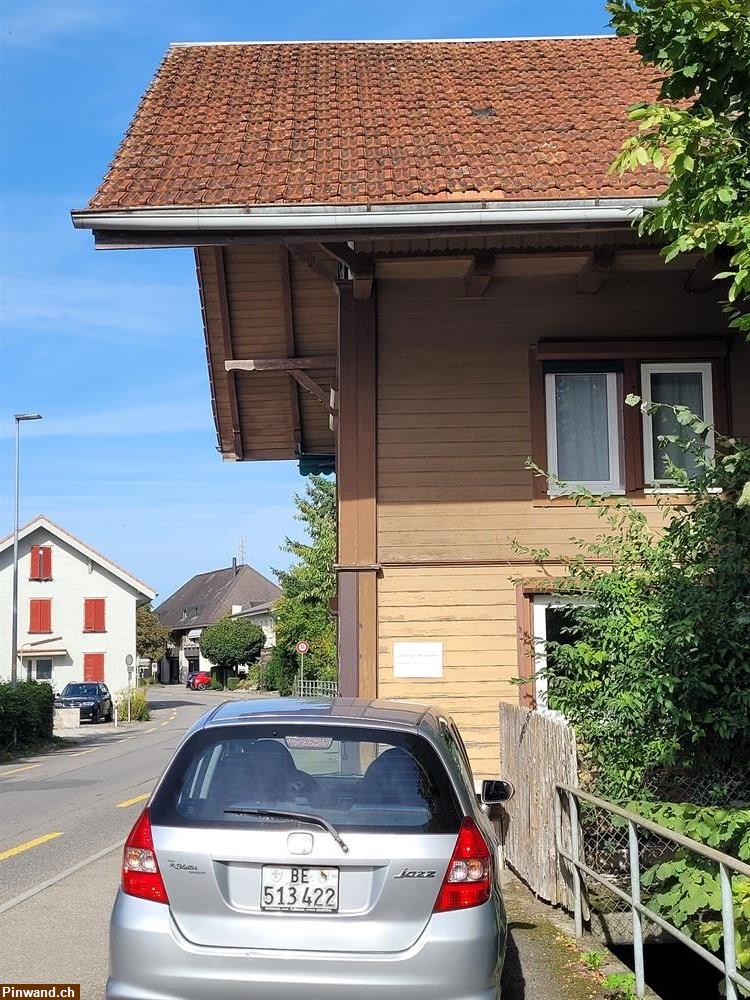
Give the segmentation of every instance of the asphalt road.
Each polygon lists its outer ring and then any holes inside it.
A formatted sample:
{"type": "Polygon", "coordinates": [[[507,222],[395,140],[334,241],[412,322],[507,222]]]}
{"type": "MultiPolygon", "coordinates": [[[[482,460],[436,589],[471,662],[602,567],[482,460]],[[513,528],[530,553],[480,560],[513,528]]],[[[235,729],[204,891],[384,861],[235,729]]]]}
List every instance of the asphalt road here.
{"type": "Polygon", "coordinates": [[[107,920],[118,882],[121,846],[149,793],[183,734],[201,714],[227,697],[219,692],[190,692],[178,686],[151,691],[152,718],[149,722],[122,726],[83,727],[64,749],[0,766],[0,982],[81,982],[83,997],[100,1000],[107,973],[107,920]]]}
{"type": "MultiPolygon", "coordinates": [[[[144,802],[183,734],[201,714],[227,697],[223,693],[192,692],[178,686],[151,691],[152,721],[113,730],[111,726],[87,727],[62,750],[0,766],[0,986],[13,983],[38,984],[80,984],[82,1000],[102,1000],[107,975],[108,919],[119,880],[122,845],[144,802]]],[[[582,968],[573,942],[552,923],[546,910],[509,874],[505,890],[511,932],[504,975],[503,1000],[600,1000],[600,979],[582,968]]]]}

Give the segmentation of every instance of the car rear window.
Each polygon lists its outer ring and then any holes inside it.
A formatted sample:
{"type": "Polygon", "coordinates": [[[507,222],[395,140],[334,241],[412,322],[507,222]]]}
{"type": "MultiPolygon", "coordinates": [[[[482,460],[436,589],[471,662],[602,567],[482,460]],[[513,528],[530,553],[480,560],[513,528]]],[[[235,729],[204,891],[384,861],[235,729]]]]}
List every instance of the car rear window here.
{"type": "Polygon", "coordinates": [[[275,821],[273,817],[245,817],[226,810],[263,808],[318,815],[342,830],[378,830],[408,833],[456,833],[460,824],[460,811],[451,780],[433,747],[423,737],[407,733],[349,726],[240,726],[201,730],[178,751],[151,805],[152,822],[166,826],[264,826],[275,821]]]}

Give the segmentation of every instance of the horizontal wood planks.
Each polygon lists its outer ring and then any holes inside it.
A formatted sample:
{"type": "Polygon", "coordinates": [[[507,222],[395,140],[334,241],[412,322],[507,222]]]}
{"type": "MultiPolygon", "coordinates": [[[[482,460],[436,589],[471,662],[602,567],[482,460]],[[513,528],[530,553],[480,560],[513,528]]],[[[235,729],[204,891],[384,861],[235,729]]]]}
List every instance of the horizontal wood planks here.
{"type": "MultiPolygon", "coordinates": [[[[511,680],[520,675],[516,584],[519,579],[545,579],[545,572],[531,563],[523,565],[516,545],[545,546],[559,556],[574,553],[573,536],[593,539],[604,527],[594,512],[583,508],[534,502],[531,473],[523,467],[531,449],[528,351],[540,338],[705,338],[726,328],[720,308],[711,296],[689,296],[683,290],[684,275],[669,271],[631,274],[614,271],[597,295],[577,296],[574,275],[528,278],[496,277],[481,299],[464,299],[461,281],[378,280],[378,561],[382,567],[378,591],[379,695],[439,702],[456,717],[479,775],[497,775],[499,750],[497,704],[519,704],[519,689],[511,680]],[[437,679],[395,678],[392,663],[394,641],[442,641],[444,652],[444,675],[437,679]]],[[[552,590],[560,562],[547,565],[547,588],[552,590]]]]}

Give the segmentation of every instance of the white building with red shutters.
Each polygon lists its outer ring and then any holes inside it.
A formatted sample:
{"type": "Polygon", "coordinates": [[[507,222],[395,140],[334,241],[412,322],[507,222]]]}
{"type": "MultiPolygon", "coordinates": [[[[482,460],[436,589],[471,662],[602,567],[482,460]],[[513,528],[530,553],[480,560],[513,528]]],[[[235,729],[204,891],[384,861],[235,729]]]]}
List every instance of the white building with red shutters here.
{"type": "MultiPolygon", "coordinates": [[[[153,589],[70,533],[41,514],[21,528],[19,535],[18,656],[18,679],[48,680],[58,692],[70,681],[102,680],[113,692],[126,686],[128,678],[126,660],[130,654],[136,663],[136,608],[157,596],[153,589]]],[[[0,680],[10,679],[13,652],[11,648],[13,539],[12,535],[0,540],[0,680]]]]}

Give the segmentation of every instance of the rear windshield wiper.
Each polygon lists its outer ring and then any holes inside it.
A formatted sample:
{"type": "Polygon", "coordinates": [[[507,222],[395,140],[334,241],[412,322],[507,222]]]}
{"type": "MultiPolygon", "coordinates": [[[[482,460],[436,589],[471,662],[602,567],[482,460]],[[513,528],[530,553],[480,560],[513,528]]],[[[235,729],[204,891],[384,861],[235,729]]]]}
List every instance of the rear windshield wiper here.
{"type": "Polygon", "coordinates": [[[260,807],[261,808],[231,808],[223,810],[225,814],[236,814],[240,815],[276,817],[305,822],[319,826],[328,832],[341,848],[344,853],[349,853],[349,848],[343,840],[333,824],[323,817],[312,813],[282,810],[273,809],[260,807]]]}

